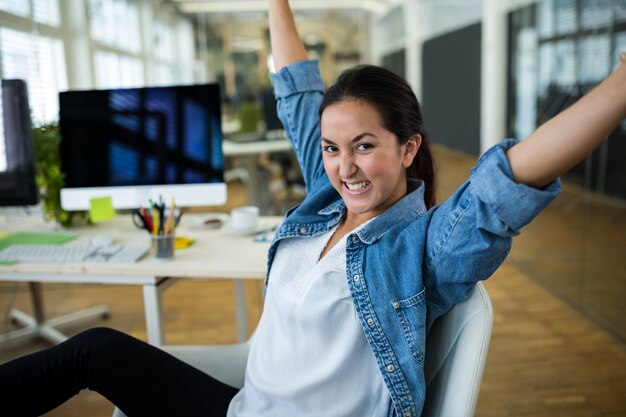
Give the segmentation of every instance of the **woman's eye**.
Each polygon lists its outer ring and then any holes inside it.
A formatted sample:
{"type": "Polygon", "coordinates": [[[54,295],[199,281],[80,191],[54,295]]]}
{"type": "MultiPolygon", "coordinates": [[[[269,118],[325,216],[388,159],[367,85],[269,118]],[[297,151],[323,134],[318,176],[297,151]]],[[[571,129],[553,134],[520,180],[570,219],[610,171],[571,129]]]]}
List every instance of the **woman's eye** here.
{"type": "Polygon", "coordinates": [[[323,146],[323,152],[333,153],[337,151],[337,147],[330,145],[323,146]]]}
{"type": "Polygon", "coordinates": [[[364,143],[363,144],[359,144],[357,147],[357,150],[361,151],[368,150],[372,148],[372,145],[364,143]]]}

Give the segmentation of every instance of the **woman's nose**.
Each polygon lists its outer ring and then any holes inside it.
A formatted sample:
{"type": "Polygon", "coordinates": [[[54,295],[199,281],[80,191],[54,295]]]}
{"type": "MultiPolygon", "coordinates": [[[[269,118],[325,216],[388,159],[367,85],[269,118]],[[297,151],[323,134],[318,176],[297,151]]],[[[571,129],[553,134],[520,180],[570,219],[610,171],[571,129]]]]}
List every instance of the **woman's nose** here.
{"type": "Polygon", "coordinates": [[[339,173],[341,178],[349,178],[356,174],[358,168],[354,162],[351,155],[346,155],[341,158],[340,161],[339,173]]]}

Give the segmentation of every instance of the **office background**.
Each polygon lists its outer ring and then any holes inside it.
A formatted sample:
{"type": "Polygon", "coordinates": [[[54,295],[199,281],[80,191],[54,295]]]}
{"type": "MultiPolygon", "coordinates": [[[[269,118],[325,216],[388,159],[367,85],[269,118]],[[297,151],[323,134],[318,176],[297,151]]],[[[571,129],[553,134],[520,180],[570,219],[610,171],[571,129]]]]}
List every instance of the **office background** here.
{"type": "MultiPolygon", "coordinates": [[[[472,158],[503,136],[522,137],[590,89],[616,65],[619,52],[626,49],[626,0],[404,0],[338,1],[293,0],[297,23],[310,56],[319,59],[324,80],[329,85],[343,69],[365,62],[383,65],[406,77],[423,103],[428,134],[433,142],[472,158]]],[[[219,82],[222,89],[224,126],[241,121],[242,111],[249,104],[261,106],[269,88],[270,53],[265,1],[51,0],[0,0],[0,77],[24,79],[28,82],[33,123],[42,124],[58,120],[58,92],[63,90],[219,82]]],[[[626,285],[626,124],[622,124],[595,153],[565,176],[566,194],[554,204],[558,211],[530,226],[541,238],[531,240],[521,237],[509,262],[617,341],[623,351],[626,338],[626,306],[623,301],[626,285]]],[[[0,171],[6,163],[0,141],[0,171]]],[[[252,129],[265,129],[262,122],[252,129]]]]}

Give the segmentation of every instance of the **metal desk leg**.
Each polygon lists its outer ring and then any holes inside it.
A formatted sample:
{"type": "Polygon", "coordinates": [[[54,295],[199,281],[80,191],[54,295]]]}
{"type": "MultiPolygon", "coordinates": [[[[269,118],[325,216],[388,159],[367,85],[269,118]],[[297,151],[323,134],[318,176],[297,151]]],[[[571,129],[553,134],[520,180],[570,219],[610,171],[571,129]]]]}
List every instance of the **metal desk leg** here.
{"type": "Polygon", "coordinates": [[[234,279],[235,293],[236,312],[237,328],[237,337],[239,342],[245,342],[248,337],[247,310],[246,306],[244,281],[240,279],[234,279]]]}
{"type": "Polygon", "coordinates": [[[145,284],[143,287],[145,317],[148,342],[155,346],[161,346],[165,344],[165,338],[162,314],[162,304],[161,293],[176,281],[171,278],[164,278],[153,284],[145,284]]]}
{"type": "Polygon", "coordinates": [[[271,207],[271,195],[269,191],[269,182],[268,173],[263,170],[259,165],[259,155],[249,155],[245,157],[246,159],[246,168],[248,171],[250,178],[248,186],[249,200],[250,205],[258,206],[262,212],[264,212],[271,207]]]}

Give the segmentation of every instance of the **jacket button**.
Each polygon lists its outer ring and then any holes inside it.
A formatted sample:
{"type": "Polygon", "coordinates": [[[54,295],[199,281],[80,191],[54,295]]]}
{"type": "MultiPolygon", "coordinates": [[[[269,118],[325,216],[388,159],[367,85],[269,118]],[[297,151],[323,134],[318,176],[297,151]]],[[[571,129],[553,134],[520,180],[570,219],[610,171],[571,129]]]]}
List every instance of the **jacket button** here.
{"type": "Polygon", "coordinates": [[[395,368],[394,367],[392,364],[390,364],[386,366],[386,370],[389,372],[393,372],[395,368]]]}
{"type": "Polygon", "coordinates": [[[404,417],[411,417],[412,415],[413,414],[409,411],[408,411],[404,413],[404,417]]]}
{"type": "Polygon", "coordinates": [[[358,274],[354,274],[356,275],[353,275],[353,281],[357,282],[357,280],[358,282],[360,278],[358,274]]]}
{"type": "Polygon", "coordinates": [[[372,326],[374,323],[373,319],[369,318],[370,319],[366,319],[368,320],[366,321],[369,326],[372,326]]]}
{"type": "Polygon", "coordinates": [[[308,230],[308,228],[306,227],[301,227],[299,230],[300,234],[306,234],[308,230]]]}
{"type": "Polygon", "coordinates": [[[392,305],[394,309],[398,309],[400,307],[400,303],[396,301],[395,303],[394,301],[392,305]]]}
{"type": "Polygon", "coordinates": [[[357,238],[356,236],[352,236],[351,240],[352,240],[353,243],[356,243],[357,242],[357,238]]]}

